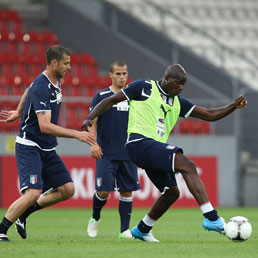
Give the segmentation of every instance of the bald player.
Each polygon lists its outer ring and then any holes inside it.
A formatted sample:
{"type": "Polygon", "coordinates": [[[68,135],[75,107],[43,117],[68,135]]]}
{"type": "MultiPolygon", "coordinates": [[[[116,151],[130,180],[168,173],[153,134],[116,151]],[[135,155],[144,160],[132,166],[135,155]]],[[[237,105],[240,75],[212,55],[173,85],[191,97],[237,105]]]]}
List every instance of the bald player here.
{"type": "Polygon", "coordinates": [[[134,81],[121,91],[110,97],[102,101],[88,116],[82,126],[86,131],[92,124],[93,119],[109,109],[113,105],[126,99],[129,100],[130,105],[128,127],[128,137],[126,145],[126,150],[131,161],[141,168],[145,169],[146,173],[154,185],[158,188],[161,193],[160,197],[158,197],[149,211],[141,221],[131,231],[133,237],[144,241],[153,242],[160,242],[152,235],[151,230],[155,223],[170,207],[179,197],[179,191],[174,173],[181,173],[190,191],[199,205],[204,217],[202,225],[204,229],[221,233],[224,233],[224,220],[217,213],[210,202],[205,188],[198,174],[194,163],[187,157],[183,153],[182,147],[166,144],[169,135],[177,121],[178,117],[182,117],[186,118],[190,116],[207,121],[216,121],[228,115],[237,109],[246,107],[247,103],[243,96],[240,96],[231,103],[223,107],[212,109],[205,108],[194,105],[188,100],[179,96],[183,90],[187,81],[187,76],[184,68],[179,64],[174,64],[168,66],[161,80],[157,81],[151,80],[140,80],[134,81]]]}

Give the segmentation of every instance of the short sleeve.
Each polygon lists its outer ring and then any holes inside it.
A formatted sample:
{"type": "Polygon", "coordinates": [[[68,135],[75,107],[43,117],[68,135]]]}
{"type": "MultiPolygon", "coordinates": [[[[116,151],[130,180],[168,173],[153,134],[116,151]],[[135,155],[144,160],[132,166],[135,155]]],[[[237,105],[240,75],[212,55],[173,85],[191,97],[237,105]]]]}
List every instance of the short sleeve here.
{"type": "Polygon", "coordinates": [[[36,113],[43,111],[51,111],[50,98],[50,91],[47,85],[39,85],[36,87],[34,87],[31,93],[31,99],[34,109],[36,113]]]}
{"type": "Polygon", "coordinates": [[[89,111],[90,113],[101,100],[99,92],[95,94],[92,101],[91,105],[89,109],[89,111]]]}
{"type": "Polygon", "coordinates": [[[188,100],[179,96],[178,96],[180,103],[181,108],[180,113],[180,117],[182,117],[187,118],[191,113],[194,107],[193,103],[192,103],[188,100]]]}
{"type": "Polygon", "coordinates": [[[149,93],[151,89],[151,83],[147,82],[149,81],[139,80],[135,80],[137,81],[134,81],[129,84],[128,84],[126,88],[122,90],[128,100],[143,100],[144,95],[148,97],[149,97],[150,93],[149,93]],[[148,95],[145,93],[147,89],[148,95]]]}

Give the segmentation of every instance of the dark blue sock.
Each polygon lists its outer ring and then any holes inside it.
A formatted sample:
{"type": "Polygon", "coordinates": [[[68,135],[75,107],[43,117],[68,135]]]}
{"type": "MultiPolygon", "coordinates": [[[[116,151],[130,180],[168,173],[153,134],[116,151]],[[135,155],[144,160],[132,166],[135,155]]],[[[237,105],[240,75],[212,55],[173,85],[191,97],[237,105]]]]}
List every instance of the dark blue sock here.
{"type": "Polygon", "coordinates": [[[218,218],[217,211],[215,210],[213,210],[209,212],[203,214],[204,217],[212,221],[216,221],[219,217],[218,218]]]}
{"type": "Polygon", "coordinates": [[[38,203],[36,202],[30,206],[20,217],[20,219],[22,222],[32,213],[38,210],[42,209],[42,207],[38,205],[38,203]]]}
{"type": "Polygon", "coordinates": [[[6,234],[8,230],[13,223],[14,222],[9,221],[5,216],[2,220],[2,222],[0,224],[0,233],[5,234],[6,234]]]}
{"type": "Polygon", "coordinates": [[[100,214],[101,210],[106,203],[107,201],[107,199],[103,200],[101,200],[97,197],[97,193],[95,193],[93,197],[93,213],[92,218],[94,218],[97,222],[100,218],[100,214]]]}
{"type": "Polygon", "coordinates": [[[138,230],[139,228],[140,232],[145,233],[149,233],[152,228],[152,227],[147,225],[141,220],[138,225],[138,230]]]}
{"type": "Polygon", "coordinates": [[[121,227],[120,229],[121,233],[128,229],[129,229],[130,220],[132,211],[132,200],[128,201],[125,201],[120,199],[119,203],[119,207],[120,221],[121,227]]]}

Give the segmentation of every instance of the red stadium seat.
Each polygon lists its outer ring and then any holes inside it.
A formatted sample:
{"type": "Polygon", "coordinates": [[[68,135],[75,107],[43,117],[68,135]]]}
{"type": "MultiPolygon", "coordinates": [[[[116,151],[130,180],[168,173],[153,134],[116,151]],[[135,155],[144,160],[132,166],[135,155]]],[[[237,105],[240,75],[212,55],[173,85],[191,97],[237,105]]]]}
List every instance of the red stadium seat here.
{"type": "Polygon", "coordinates": [[[3,33],[9,33],[10,31],[9,30],[9,26],[8,22],[0,19],[0,32],[3,33]]]}
{"type": "Polygon", "coordinates": [[[19,51],[18,46],[15,41],[14,43],[13,41],[11,42],[7,42],[6,45],[6,50],[9,55],[15,55],[15,56],[19,55],[19,51]]]}
{"type": "Polygon", "coordinates": [[[74,76],[80,77],[84,76],[83,71],[83,66],[81,64],[75,63],[73,62],[73,58],[72,60],[72,64],[70,73],[74,76]]]}
{"type": "Polygon", "coordinates": [[[33,55],[34,53],[33,45],[28,42],[27,42],[22,41],[18,43],[18,45],[19,51],[21,55],[33,55]]]}
{"type": "Polygon", "coordinates": [[[29,66],[29,70],[31,75],[35,77],[36,76],[37,76],[43,71],[42,67],[38,64],[33,64],[29,66]]]}
{"type": "Polygon", "coordinates": [[[61,84],[62,82],[62,88],[65,96],[70,96],[79,97],[83,96],[83,92],[82,88],[80,84],[80,80],[79,77],[74,76],[74,77],[69,74],[70,75],[66,75],[64,79],[63,77],[61,84]]]}
{"type": "Polygon", "coordinates": [[[35,42],[34,47],[34,51],[36,54],[41,53],[45,53],[47,49],[46,45],[44,43],[40,42],[35,42]]]}
{"type": "Polygon", "coordinates": [[[181,120],[179,124],[179,132],[182,134],[192,134],[197,135],[206,134],[210,134],[211,130],[210,127],[210,123],[206,121],[191,119],[183,119],[185,120],[181,120]]]}
{"type": "Polygon", "coordinates": [[[98,80],[99,85],[102,89],[105,88],[106,88],[112,85],[112,81],[110,77],[108,76],[106,77],[99,77],[99,82],[98,80]]]}
{"type": "Polygon", "coordinates": [[[19,14],[16,10],[8,9],[4,10],[3,12],[3,10],[1,11],[0,18],[4,20],[11,21],[22,21],[22,19],[19,14]]]}
{"type": "Polygon", "coordinates": [[[179,124],[179,130],[180,134],[191,134],[192,131],[193,133],[193,128],[194,128],[193,124],[193,120],[191,119],[183,119],[185,120],[181,120],[179,124]]]}
{"type": "Polygon", "coordinates": [[[88,114],[89,110],[90,103],[78,102],[75,103],[71,102],[67,102],[69,103],[65,103],[66,117],[66,127],[69,128],[80,130],[82,123],[82,122],[88,114]]]}
{"type": "Polygon", "coordinates": [[[15,74],[21,77],[28,75],[29,75],[29,73],[26,65],[20,64],[16,64],[15,67],[15,74]]]}
{"type": "Polygon", "coordinates": [[[45,31],[41,33],[42,39],[42,41],[47,43],[51,45],[59,44],[59,41],[56,35],[51,31],[45,31]]]}
{"type": "Polygon", "coordinates": [[[196,134],[210,134],[211,132],[211,130],[210,123],[206,121],[201,120],[197,120],[199,121],[195,123],[196,129],[196,134]]]}
{"type": "Polygon", "coordinates": [[[100,86],[100,81],[99,77],[82,77],[84,78],[80,78],[80,84],[82,88],[83,96],[84,96],[92,98],[94,96],[97,91],[101,89],[100,86]]]}
{"type": "Polygon", "coordinates": [[[24,33],[23,26],[22,22],[18,21],[12,21],[14,22],[9,22],[9,32],[13,32],[17,34],[22,33],[24,33]]]}
{"type": "Polygon", "coordinates": [[[13,76],[14,75],[13,66],[10,64],[4,64],[6,63],[2,64],[2,73],[5,75],[13,76]]]}
{"type": "Polygon", "coordinates": [[[8,95],[8,91],[6,87],[6,85],[0,84],[0,96],[3,96],[8,95]]]}

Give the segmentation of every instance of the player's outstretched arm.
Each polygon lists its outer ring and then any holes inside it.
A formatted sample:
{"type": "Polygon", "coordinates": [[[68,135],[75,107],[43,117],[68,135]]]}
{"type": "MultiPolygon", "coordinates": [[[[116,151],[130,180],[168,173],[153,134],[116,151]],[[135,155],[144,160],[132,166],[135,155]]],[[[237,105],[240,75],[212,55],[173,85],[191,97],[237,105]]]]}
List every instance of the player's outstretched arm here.
{"type": "Polygon", "coordinates": [[[244,108],[247,106],[247,101],[242,95],[235,99],[235,101],[230,104],[226,106],[213,109],[209,109],[197,106],[195,106],[190,116],[202,119],[202,120],[211,121],[215,121],[220,119],[230,114],[235,110],[237,109],[244,108]]]}
{"type": "Polygon", "coordinates": [[[8,110],[2,110],[0,113],[0,118],[1,118],[0,122],[4,122],[5,123],[9,122],[13,122],[19,118],[21,117],[25,101],[27,94],[28,88],[27,88],[24,93],[22,97],[21,98],[16,110],[6,111],[8,110]]]}
{"type": "Polygon", "coordinates": [[[0,122],[5,123],[13,122],[22,116],[18,113],[17,110],[13,110],[9,111],[5,110],[1,110],[0,113],[0,122]]]}
{"type": "Polygon", "coordinates": [[[123,92],[121,91],[120,91],[115,94],[109,97],[102,100],[90,113],[86,118],[84,121],[82,125],[82,129],[89,132],[88,127],[91,127],[93,123],[93,119],[99,116],[103,113],[110,109],[113,105],[126,99],[126,98],[123,92]]]}

